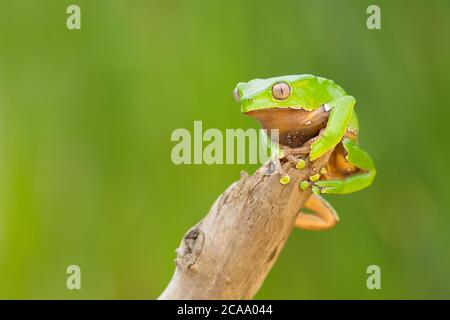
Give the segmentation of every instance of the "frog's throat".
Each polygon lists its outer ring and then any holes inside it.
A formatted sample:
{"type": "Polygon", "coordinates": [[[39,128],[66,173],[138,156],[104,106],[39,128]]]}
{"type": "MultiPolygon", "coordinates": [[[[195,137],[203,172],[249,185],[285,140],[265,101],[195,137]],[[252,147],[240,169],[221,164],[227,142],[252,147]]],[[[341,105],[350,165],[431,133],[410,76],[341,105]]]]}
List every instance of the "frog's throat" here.
{"type": "Polygon", "coordinates": [[[317,135],[321,129],[325,127],[329,116],[329,110],[321,106],[320,108],[312,110],[306,110],[303,108],[296,109],[292,108],[273,108],[250,111],[246,113],[248,115],[256,119],[261,124],[262,128],[270,131],[274,129],[279,131],[280,144],[287,145],[293,147],[297,147],[301,145],[309,139],[317,135]]]}

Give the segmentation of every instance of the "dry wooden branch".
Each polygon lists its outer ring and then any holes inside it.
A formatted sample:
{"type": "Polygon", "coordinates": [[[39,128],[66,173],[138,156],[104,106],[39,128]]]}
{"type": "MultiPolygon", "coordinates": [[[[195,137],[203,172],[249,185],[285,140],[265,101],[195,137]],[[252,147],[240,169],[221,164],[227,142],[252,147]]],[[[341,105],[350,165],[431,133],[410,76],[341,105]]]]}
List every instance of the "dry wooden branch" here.
{"type": "Polygon", "coordinates": [[[299,181],[306,179],[328,161],[328,154],[312,163],[307,162],[306,169],[298,170],[288,163],[283,164],[284,170],[290,175],[291,181],[287,186],[280,185],[278,175],[266,176],[261,174],[264,167],[251,176],[244,172],[239,180],[231,185],[216,201],[205,218],[186,233],[177,251],[176,270],[169,284],[158,299],[251,299],[257,292],[280,253],[294,226],[295,218],[310,195],[310,188],[303,192],[299,187],[299,181]]]}

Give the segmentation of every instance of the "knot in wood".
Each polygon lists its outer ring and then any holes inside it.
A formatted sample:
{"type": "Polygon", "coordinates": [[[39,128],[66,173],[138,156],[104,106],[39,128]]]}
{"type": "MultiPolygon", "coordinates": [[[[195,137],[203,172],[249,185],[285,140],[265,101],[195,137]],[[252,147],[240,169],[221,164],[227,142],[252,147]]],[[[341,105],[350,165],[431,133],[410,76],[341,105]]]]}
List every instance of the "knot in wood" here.
{"type": "Polygon", "coordinates": [[[197,226],[188,231],[183,240],[180,248],[178,251],[178,255],[177,264],[181,267],[187,268],[191,268],[196,262],[200,255],[203,248],[205,237],[204,233],[197,226]]]}

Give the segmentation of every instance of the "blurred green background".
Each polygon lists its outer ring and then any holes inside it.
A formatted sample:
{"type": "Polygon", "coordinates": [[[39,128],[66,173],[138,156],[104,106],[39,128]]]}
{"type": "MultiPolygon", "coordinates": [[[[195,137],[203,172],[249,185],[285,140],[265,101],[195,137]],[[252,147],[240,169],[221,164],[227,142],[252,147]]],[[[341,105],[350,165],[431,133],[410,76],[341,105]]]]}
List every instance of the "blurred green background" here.
{"type": "Polygon", "coordinates": [[[227,165],[173,165],[170,159],[172,131],[177,128],[193,128],[193,120],[203,120],[203,128],[257,128],[256,121],[241,115],[231,93],[235,83],[261,77],[308,72],[333,79],[356,97],[361,127],[361,145],[374,157],[379,173],[373,186],[354,195],[328,197],[340,213],[341,223],[333,230],[318,233],[295,230],[257,297],[261,299],[396,298],[450,298],[449,126],[450,108],[450,2],[446,0],[413,1],[206,1],[132,1],[116,0],[74,1],[0,0],[0,298],[125,299],[154,299],[163,291],[174,270],[175,251],[184,233],[207,213],[215,198],[239,177],[240,170],[254,171],[257,166],[227,165]],[[66,27],[66,7],[72,3],[81,6],[82,30],[70,32],[66,27]],[[72,263],[82,267],[82,290],[66,290],[66,267],[72,263]],[[366,289],[366,268],[373,263],[382,267],[382,290],[366,289]],[[366,26],[368,4],[381,6],[382,29],[370,31],[366,26]]]}

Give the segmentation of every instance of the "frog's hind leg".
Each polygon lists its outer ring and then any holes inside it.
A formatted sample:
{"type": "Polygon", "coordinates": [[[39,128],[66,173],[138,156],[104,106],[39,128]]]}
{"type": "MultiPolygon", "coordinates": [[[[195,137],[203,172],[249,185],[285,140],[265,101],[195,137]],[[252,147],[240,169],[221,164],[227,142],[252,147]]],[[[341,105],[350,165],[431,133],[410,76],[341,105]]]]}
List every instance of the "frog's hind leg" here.
{"type": "Polygon", "coordinates": [[[321,193],[343,194],[355,192],[365,188],[371,184],[374,179],[376,174],[376,170],[373,162],[369,155],[363,150],[352,140],[348,138],[344,138],[342,141],[342,145],[345,151],[346,155],[338,154],[335,157],[335,168],[330,168],[339,174],[334,176],[329,180],[322,180],[314,183],[320,188],[321,193]]]}
{"type": "Polygon", "coordinates": [[[306,208],[314,212],[316,214],[309,214],[300,212],[296,219],[295,225],[297,228],[309,230],[324,230],[328,229],[332,227],[339,221],[339,217],[334,209],[325,199],[320,196],[312,194],[305,204],[305,208],[306,208]]]}

